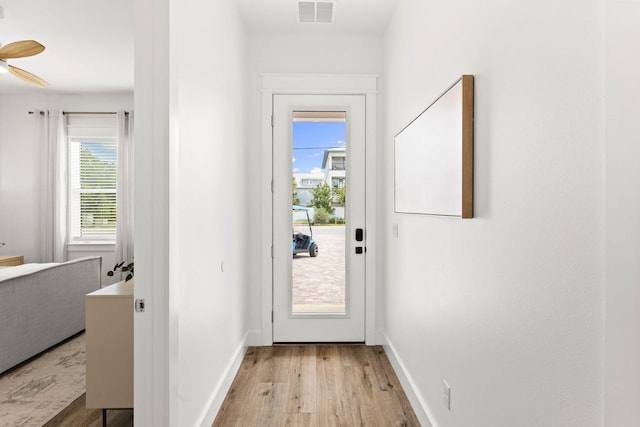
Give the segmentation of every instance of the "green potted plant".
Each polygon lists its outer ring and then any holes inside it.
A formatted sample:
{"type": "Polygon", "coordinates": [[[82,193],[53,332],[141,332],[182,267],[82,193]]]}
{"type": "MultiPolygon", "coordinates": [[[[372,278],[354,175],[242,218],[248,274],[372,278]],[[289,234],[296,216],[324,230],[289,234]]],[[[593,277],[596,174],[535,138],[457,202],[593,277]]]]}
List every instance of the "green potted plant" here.
{"type": "Polygon", "coordinates": [[[134,276],[134,263],[133,261],[125,265],[126,261],[123,261],[115,265],[113,269],[107,272],[107,276],[112,277],[115,273],[119,271],[126,274],[125,278],[125,282],[131,280],[134,276]]]}

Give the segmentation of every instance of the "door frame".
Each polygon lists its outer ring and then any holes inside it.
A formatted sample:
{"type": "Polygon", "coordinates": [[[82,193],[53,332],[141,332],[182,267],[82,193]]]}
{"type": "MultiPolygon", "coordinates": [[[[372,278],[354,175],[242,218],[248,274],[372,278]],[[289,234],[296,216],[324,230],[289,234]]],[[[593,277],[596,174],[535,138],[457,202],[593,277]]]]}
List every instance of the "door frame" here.
{"type": "Polygon", "coordinates": [[[261,239],[262,243],[261,258],[261,289],[262,293],[261,314],[261,345],[273,345],[273,270],[272,266],[273,236],[273,203],[272,199],[273,131],[272,125],[273,103],[273,95],[315,94],[320,95],[365,95],[366,144],[365,175],[366,201],[365,205],[366,221],[367,260],[365,270],[365,345],[376,345],[376,260],[377,256],[376,245],[376,226],[377,222],[376,205],[376,186],[377,81],[377,75],[329,75],[307,74],[262,74],[262,139],[260,192],[261,196],[261,239]]]}

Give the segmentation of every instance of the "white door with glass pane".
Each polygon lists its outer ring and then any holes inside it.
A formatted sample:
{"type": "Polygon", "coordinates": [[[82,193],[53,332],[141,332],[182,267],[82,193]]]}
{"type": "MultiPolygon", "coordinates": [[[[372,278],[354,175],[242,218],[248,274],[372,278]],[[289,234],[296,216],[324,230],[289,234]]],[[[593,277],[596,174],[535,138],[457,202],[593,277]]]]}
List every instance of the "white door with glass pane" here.
{"type": "Polygon", "coordinates": [[[273,95],[273,342],[363,342],[365,338],[365,261],[366,257],[365,206],[365,95],[273,95]]]}

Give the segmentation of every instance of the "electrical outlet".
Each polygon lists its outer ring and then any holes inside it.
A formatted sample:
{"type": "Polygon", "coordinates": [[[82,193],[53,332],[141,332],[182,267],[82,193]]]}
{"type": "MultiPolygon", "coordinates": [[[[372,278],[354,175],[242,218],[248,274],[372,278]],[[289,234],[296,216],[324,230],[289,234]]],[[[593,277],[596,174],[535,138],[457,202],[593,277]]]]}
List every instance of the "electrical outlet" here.
{"type": "Polygon", "coordinates": [[[398,224],[393,224],[393,236],[396,238],[398,238],[398,224]]]}
{"type": "Polygon", "coordinates": [[[448,411],[452,410],[451,409],[451,389],[447,382],[443,380],[443,402],[448,411]]]}

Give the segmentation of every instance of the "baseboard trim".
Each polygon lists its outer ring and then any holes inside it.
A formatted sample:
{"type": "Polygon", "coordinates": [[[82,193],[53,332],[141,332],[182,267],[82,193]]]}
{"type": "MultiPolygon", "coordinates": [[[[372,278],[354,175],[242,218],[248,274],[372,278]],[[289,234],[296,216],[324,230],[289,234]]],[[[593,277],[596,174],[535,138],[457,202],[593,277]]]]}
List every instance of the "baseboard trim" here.
{"type": "Polygon", "coordinates": [[[426,403],[415,386],[415,382],[403,363],[391,341],[384,331],[378,331],[381,336],[381,342],[384,342],[383,347],[392,366],[418,419],[423,427],[438,427],[431,422],[432,417],[429,416],[429,411],[426,403]]]}
{"type": "Polygon", "coordinates": [[[203,427],[210,427],[213,423],[218,412],[223,402],[240,367],[248,347],[247,342],[248,342],[249,332],[246,332],[240,344],[235,352],[226,369],[223,377],[218,383],[209,399],[206,408],[198,419],[195,425],[203,427]]]}

